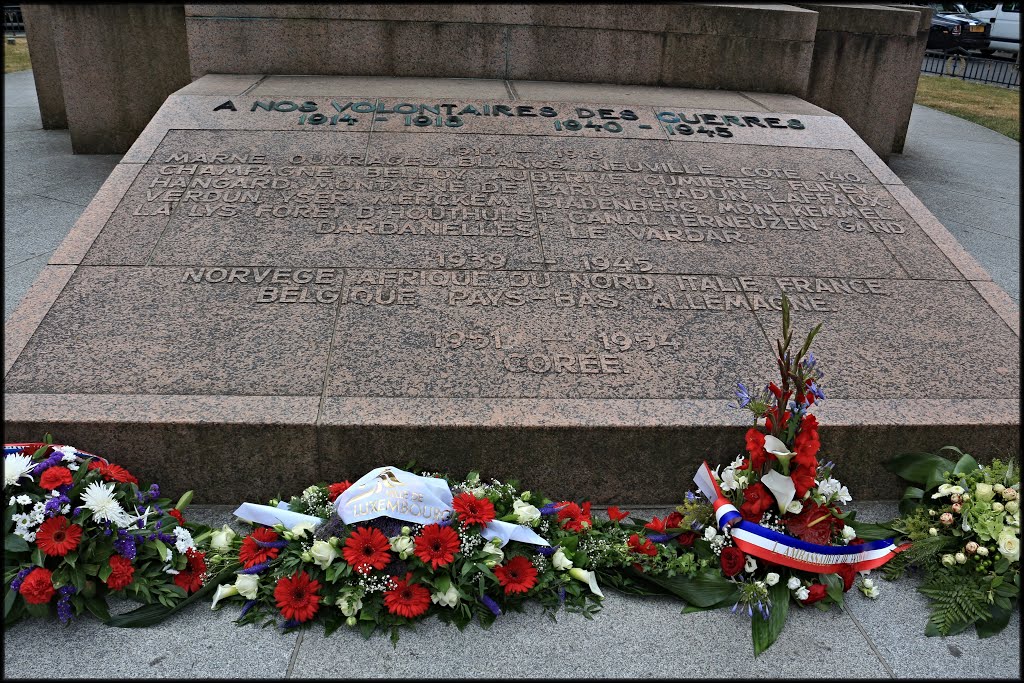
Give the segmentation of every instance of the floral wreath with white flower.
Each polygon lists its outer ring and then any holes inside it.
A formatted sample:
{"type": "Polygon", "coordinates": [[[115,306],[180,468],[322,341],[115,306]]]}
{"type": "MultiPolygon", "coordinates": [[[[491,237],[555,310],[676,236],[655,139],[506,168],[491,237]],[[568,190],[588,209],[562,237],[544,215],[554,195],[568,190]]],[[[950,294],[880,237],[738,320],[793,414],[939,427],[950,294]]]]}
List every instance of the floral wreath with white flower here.
{"type": "Polygon", "coordinates": [[[87,611],[105,622],[126,625],[154,623],[203,590],[209,568],[199,544],[205,539],[205,526],[186,523],[182,512],[193,496],[189,491],[174,504],[161,496],[157,484],[141,490],[136,477],[123,467],[65,445],[54,445],[48,433],[42,443],[4,445],[5,534],[4,580],[7,590],[5,601],[5,625],[11,625],[26,616],[43,617],[55,615],[63,625],[87,611]],[[142,602],[149,608],[142,614],[110,618],[106,598],[109,594],[142,602]]]}
{"type": "Polygon", "coordinates": [[[888,469],[914,485],[907,488],[900,506],[901,516],[886,525],[913,541],[913,548],[886,567],[886,578],[899,578],[908,569],[921,575],[923,580],[918,590],[930,598],[931,614],[925,630],[926,635],[948,635],[958,633],[974,625],[979,636],[986,637],[1002,631],[1017,608],[1020,592],[1020,474],[1012,459],[1005,463],[998,458],[983,467],[970,455],[953,446],[945,446],[937,454],[915,453],[898,456],[885,465],[888,469]],[[947,451],[959,457],[955,462],[939,454],[947,451]]]}

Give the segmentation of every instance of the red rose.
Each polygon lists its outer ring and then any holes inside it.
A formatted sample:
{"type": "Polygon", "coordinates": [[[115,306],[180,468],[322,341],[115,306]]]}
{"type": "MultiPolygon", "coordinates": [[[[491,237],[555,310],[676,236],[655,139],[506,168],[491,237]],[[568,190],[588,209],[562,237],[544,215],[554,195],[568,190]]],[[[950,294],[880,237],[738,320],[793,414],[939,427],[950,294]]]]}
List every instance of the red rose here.
{"type": "Polygon", "coordinates": [[[843,579],[844,586],[843,591],[846,592],[852,588],[856,575],[856,571],[852,565],[848,564],[843,564],[836,573],[843,579]]]}
{"type": "Polygon", "coordinates": [[[352,485],[351,482],[346,480],[347,481],[331,484],[328,486],[329,495],[329,501],[333,502],[352,485]]]}
{"type": "Polygon", "coordinates": [[[731,546],[722,549],[721,558],[721,566],[724,574],[729,577],[733,577],[743,571],[746,563],[746,555],[738,548],[731,546]]]}
{"type": "Polygon", "coordinates": [[[130,560],[124,558],[119,555],[112,555],[108,561],[112,570],[106,581],[106,585],[112,590],[120,590],[127,587],[132,582],[135,569],[130,560]]]}
{"type": "Polygon", "coordinates": [[[19,591],[27,603],[32,604],[44,604],[48,603],[56,592],[52,583],[52,573],[48,570],[44,568],[35,568],[23,581],[19,589],[19,591]]]}
{"type": "Polygon", "coordinates": [[[40,487],[50,490],[56,489],[60,486],[73,483],[73,476],[70,470],[61,466],[53,466],[44,471],[40,478],[39,483],[40,487]]]}
{"type": "Polygon", "coordinates": [[[686,548],[692,547],[697,537],[696,531],[686,531],[677,536],[676,540],[679,546],[686,548]]]}
{"type": "Polygon", "coordinates": [[[679,528],[683,520],[682,514],[676,511],[668,515],[665,519],[665,523],[666,531],[679,528]]]}
{"type": "Polygon", "coordinates": [[[775,504],[774,498],[768,489],[760,482],[746,488],[743,492],[745,501],[740,508],[740,512],[745,520],[756,524],[760,522],[762,515],[775,504]]]}
{"type": "Polygon", "coordinates": [[[800,602],[805,605],[811,605],[823,599],[827,596],[827,589],[825,585],[818,583],[816,583],[808,587],[808,598],[800,602]]]}

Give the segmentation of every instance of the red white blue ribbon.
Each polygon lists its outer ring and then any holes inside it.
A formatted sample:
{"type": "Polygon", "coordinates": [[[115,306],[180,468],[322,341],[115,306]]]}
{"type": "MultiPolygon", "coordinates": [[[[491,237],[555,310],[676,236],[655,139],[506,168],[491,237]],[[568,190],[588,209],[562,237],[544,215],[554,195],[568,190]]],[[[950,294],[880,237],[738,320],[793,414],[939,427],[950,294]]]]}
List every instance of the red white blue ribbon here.
{"type": "Polygon", "coordinates": [[[756,558],[795,569],[818,573],[837,573],[843,566],[850,565],[857,571],[867,571],[883,565],[898,553],[908,548],[909,544],[897,546],[889,539],[872,541],[857,545],[835,546],[814,544],[772,530],[744,520],[739,512],[723,494],[707,463],[705,461],[694,477],[694,481],[702,493],[712,502],[718,528],[724,531],[727,527],[735,545],[745,553],[756,558]]]}

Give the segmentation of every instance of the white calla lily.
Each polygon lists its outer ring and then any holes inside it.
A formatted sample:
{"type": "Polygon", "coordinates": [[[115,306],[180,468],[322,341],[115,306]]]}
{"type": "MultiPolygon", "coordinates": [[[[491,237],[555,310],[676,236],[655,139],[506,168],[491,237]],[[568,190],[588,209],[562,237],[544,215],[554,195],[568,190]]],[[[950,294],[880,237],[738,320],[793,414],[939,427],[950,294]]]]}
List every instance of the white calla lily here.
{"type": "Polygon", "coordinates": [[[796,495],[795,486],[791,477],[783,475],[773,469],[761,477],[761,482],[771,491],[777,502],[780,514],[784,514],[796,495]]]}
{"type": "Polygon", "coordinates": [[[602,598],[604,597],[597,583],[595,572],[576,567],[574,567],[568,570],[568,572],[571,577],[589,585],[589,587],[592,593],[602,598]]]}
{"type": "Polygon", "coordinates": [[[211,609],[216,609],[218,602],[222,599],[240,594],[238,588],[233,584],[220,584],[217,588],[212,600],[211,609]]]}
{"type": "Polygon", "coordinates": [[[788,473],[790,459],[797,454],[790,451],[786,444],[776,437],[771,435],[766,435],[764,445],[765,451],[775,456],[782,465],[784,473],[788,473]]]}

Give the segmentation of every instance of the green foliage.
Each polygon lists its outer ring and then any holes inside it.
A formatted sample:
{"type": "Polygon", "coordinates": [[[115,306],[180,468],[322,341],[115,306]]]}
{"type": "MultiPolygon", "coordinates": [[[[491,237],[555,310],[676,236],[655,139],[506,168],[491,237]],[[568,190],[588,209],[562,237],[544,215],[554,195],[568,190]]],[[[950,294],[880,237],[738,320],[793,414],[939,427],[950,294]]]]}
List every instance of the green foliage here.
{"type": "Polygon", "coordinates": [[[941,635],[945,636],[962,630],[976,621],[989,619],[992,615],[985,584],[969,574],[957,572],[933,572],[918,590],[931,599],[929,625],[941,635]]]}
{"type": "Polygon", "coordinates": [[[752,615],[752,637],[755,657],[769,648],[777,639],[783,630],[788,614],[790,596],[789,591],[784,582],[780,582],[768,588],[771,604],[768,619],[762,619],[759,614],[752,615]]]}

